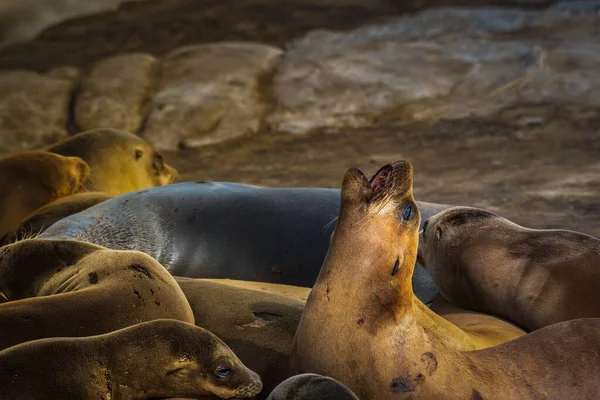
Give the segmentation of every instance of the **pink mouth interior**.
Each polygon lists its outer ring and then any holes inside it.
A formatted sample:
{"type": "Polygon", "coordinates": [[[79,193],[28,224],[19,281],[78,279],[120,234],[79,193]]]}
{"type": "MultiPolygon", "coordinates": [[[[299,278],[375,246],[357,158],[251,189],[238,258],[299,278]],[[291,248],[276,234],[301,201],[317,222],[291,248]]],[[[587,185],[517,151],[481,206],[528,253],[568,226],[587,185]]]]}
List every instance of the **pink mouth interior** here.
{"type": "Polygon", "coordinates": [[[372,189],[372,193],[371,198],[374,198],[379,195],[383,193],[391,181],[392,171],[393,170],[391,166],[385,166],[380,169],[373,177],[370,182],[372,189]]]}

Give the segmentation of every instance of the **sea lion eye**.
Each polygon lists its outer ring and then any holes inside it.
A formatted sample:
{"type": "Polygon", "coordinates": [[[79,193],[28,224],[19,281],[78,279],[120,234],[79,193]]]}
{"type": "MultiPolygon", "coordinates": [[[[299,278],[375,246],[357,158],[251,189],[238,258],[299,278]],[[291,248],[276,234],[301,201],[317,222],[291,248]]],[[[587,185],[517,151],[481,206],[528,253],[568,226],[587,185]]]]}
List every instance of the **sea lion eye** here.
{"type": "Polygon", "coordinates": [[[412,204],[408,204],[404,210],[402,214],[403,221],[404,220],[410,220],[413,216],[413,208],[412,204]]]}
{"type": "Polygon", "coordinates": [[[221,378],[226,378],[231,374],[231,370],[227,368],[223,368],[219,367],[215,372],[217,376],[218,376],[221,378]]]}
{"type": "Polygon", "coordinates": [[[144,154],[143,150],[137,149],[135,151],[135,159],[138,160],[144,155],[144,154]]]}

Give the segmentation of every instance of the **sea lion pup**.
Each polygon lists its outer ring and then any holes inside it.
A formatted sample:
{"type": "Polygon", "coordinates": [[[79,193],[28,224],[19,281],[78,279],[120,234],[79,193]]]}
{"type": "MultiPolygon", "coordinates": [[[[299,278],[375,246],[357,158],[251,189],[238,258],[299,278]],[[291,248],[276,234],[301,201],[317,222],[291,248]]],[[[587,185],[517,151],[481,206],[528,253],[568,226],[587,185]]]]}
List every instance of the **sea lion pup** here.
{"type": "Polygon", "coordinates": [[[165,163],[162,156],[154,148],[141,138],[131,133],[110,129],[96,129],[80,133],[56,143],[47,149],[47,151],[67,156],[78,156],[87,162],[91,169],[89,190],[104,192],[111,194],[119,194],[174,183],[180,180],[178,172],[171,166],[165,163]]]}
{"type": "Polygon", "coordinates": [[[66,217],[84,210],[92,206],[114,197],[113,195],[101,192],[83,192],[70,195],[57,200],[38,209],[26,217],[21,221],[20,225],[5,235],[4,240],[0,240],[0,244],[6,244],[41,234],[54,223],[66,217]]]}
{"type": "MultiPolygon", "coordinates": [[[[327,251],[340,206],[339,189],[313,188],[268,188],[252,185],[224,182],[183,182],[121,195],[57,222],[40,236],[46,238],[72,238],[100,245],[106,248],[136,250],[141,251],[153,257],[175,276],[256,281],[311,287],[317,277],[327,251]]],[[[413,278],[414,293],[427,304],[439,292],[422,266],[417,266],[413,278]]],[[[431,203],[418,203],[426,217],[451,206],[431,203]]]]}
{"type": "Polygon", "coordinates": [[[600,301],[595,300],[600,286],[600,240],[580,233],[562,230],[541,230],[527,229],[488,211],[469,207],[456,207],[429,218],[420,236],[419,259],[423,261],[446,299],[458,306],[500,316],[514,322],[530,331],[562,321],[588,317],[600,317],[600,301]]]}
{"type": "Polygon", "coordinates": [[[261,391],[262,385],[259,377],[242,363],[227,345],[211,332],[188,323],[167,319],[161,319],[139,324],[105,334],[80,338],[49,338],[23,343],[0,352],[0,398],[16,400],[55,399],[146,399],[180,397],[194,398],[217,397],[222,399],[241,398],[251,398],[261,391]]]}
{"type": "Polygon", "coordinates": [[[62,197],[70,195],[78,191],[82,188],[90,173],[90,168],[83,160],[77,157],[67,157],[46,152],[36,151],[11,154],[0,159],[0,238],[17,226],[22,219],[37,209],[62,197]]]}
{"type": "Polygon", "coordinates": [[[288,376],[289,357],[296,328],[305,305],[305,301],[288,297],[273,293],[278,285],[271,284],[270,293],[236,286],[236,281],[222,282],[211,280],[175,277],[177,282],[185,294],[192,308],[197,325],[209,330],[221,338],[249,368],[261,376],[264,390],[256,399],[264,399],[274,387],[288,376]]]}
{"type": "Polygon", "coordinates": [[[177,319],[186,322],[194,323],[193,314],[185,296],[171,275],[155,260],[141,252],[108,250],[96,245],[72,240],[53,240],[29,239],[0,248],[0,350],[27,341],[48,337],[79,337],[106,333],[145,321],[163,318],[177,319]]]}
{"type": "Polygon", "coordinates": [[[310,294],[295,337],[291,357],[291,373],[316,373],[332,377],[347,385],[359,398],[370,399],[514,399],[563,398],[594,399],[600,395],[600,319],[574,320],[553,325],[494,347],[476,351],[457,350],[451,343],[453,339],[435,318],[428,319],[421,317],[422,307],[412,294],[410,278],[416,257],[420,214],[412,194],[412,169],[409,163],[400,161],[383,167],[370,182],[358,169],[350,169],[344,177],[340,215],[332,243],[319,276],[310,294]]]}
{"type": "Polygon", "coordinates": [[[359,400],[357,396],[349,389],[344,385],[335,379],[316,374],[300,374],[289,378],[278,385],[270,394],[267,400],[359,400]]]}

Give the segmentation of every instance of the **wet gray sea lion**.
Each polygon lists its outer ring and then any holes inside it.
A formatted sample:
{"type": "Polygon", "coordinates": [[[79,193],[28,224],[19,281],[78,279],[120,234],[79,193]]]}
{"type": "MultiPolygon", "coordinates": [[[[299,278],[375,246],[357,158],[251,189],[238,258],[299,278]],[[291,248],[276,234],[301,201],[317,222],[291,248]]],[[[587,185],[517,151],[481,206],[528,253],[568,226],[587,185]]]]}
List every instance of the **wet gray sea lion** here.
{"type": "MultiPolygon", "coordinates": [[[[40,236],[47,238],[71,238],[91,242],[108,248],[138,250],[150,255],[176,276],[211,278],[226,278],[287,284],[310,287],[315,281],[328,248],[340,202],[340,191],[335,189],[313,188],[264,188],[245,184],[206,182],[186,182],[125,194],[57,222],[40,236]]],[[[425,302],[430,302],[438,291],[422,266],[417,266],[413,284],[416,295],[425,302]]],[[[428,217],[450,206],[428,203],[419,203],[424,216],[428,217]]]]}
{"type": "Polygon", "coordinates": [[[335,379],[316,374],[300,374],[289,378],[279,384],[270,394],[267,400],[359,400],[357,396],[349,389],[344,385],[335,379]]]}

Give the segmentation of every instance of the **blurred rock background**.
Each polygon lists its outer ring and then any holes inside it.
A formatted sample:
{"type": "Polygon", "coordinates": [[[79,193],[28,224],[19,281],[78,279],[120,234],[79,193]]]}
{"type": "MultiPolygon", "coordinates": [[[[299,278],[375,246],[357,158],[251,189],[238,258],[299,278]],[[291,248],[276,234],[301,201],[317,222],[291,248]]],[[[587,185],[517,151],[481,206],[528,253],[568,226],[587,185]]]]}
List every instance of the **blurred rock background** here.
{"type": "Polygon", "coordinates": [[[416,166],[415,194],[422,200],[483,206],[528,226],[570,228],[600,236],[600,226],[593,217],[599,212],[600,152],[600,1],[538,1],[248,0],[190,0],[98,1],[12,0],[0,6],[1,39],[0,58],[0,153],[39,148],[74,133],[104,126],[137,133],[166,154],[185,179],[229,180],[276,186],[338,186],[345,169],[354,165],[370,171],[394,159],[408,159],[416,166]]]}

